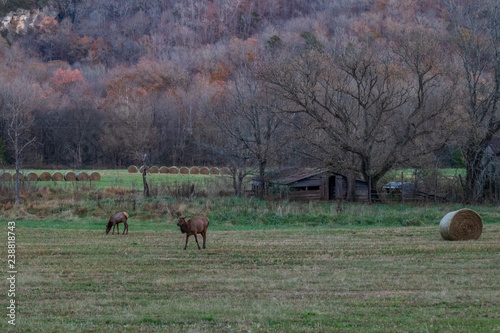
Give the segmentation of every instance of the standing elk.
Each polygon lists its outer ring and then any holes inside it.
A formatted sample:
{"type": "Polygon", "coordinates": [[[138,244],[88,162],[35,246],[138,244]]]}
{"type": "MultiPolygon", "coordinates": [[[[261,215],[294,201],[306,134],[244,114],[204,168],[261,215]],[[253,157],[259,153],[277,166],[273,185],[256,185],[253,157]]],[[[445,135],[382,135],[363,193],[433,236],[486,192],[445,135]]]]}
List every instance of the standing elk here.
{"type": "Polygon", "coordinates": [[[128,227],[127,220],[129,216],[128,213],[124,212],[120,212],[111,216],[107,224],[106,229],[106,234],[108,234],[112,227],[113,229],[112,235],[113,234],[114,234],[115,229],[115,225],[117,229],[117,234],[119,234],[119,223],[124,223],[124,229],[122,234],[125,234],[125,230],[127,235],[128,233],[128,227]]]}
{"type": "Polygon", "coordinates": [[[180,217],[177,224],[180,228],[181,232],[186,234],[186,240],[184,250],[186,250],[189,236],[194,235],[199,250],[200,248],[197,238],[197,234],[201,234],[203,238],[203,249],[205,249],[206,239],[206,235],[207,229],[209,225],[209,220],[204,216],[199,216],[188,219],[184,217],[180,217]]]}

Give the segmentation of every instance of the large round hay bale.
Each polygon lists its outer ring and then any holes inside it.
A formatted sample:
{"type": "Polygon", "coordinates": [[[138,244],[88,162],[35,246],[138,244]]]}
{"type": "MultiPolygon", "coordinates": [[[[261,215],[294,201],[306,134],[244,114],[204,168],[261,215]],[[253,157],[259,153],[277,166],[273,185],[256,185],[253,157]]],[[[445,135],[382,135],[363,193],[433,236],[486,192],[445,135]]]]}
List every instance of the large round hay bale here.
{"type": "Polygon", "coordinates": [[[190,174],[199,174],[200,172],[199,168],[197,167],[191,167],[190,172],[190,174]]]}
{"type": "Polygon", "coordinates": [[[179,169],[177,167],[173,166],[169,168],[169,174],[177,174],[179,173],[179,169]]]}
{"type": "Polygon", "coordinates": [[[27,172],[24,177],[26,181],[37,181],[38,179],[38,175],[36,173],[32,172],[27,172]]]}
{"type": "Polygon", "coordinates": [[[179,173],[182,174],[189,174],[189,169],[186,167],[182,167],[179,169],[179,173]]]}
{"type": "Polygon", "coordinates": [[[67,171],[64,175],[64,180],[67,181],[74,181],[76,180],[76,176],[75,172],[69,171],[67,171]]]}
{"type": "Polygon", "coordinates": [[[128,172],[131,173],[137,173],[138,169],[137,166],[133,165],[132,165],[128,167],[128,172]]]}
{"type": "Polygon", "coordinates": [[[51,177],[52,181],[63,181],[64,179],[64,177],[62,173],[57,171],[53,173],[51,177]]]}
{"type": "Polygon", "coordinates": [[[0,175],[0,180],[3,181],[12,181],[13,177],[12,176],[9,172],[5,172],[0,175]]]}
{"type": "Polygon", "coordinates": [[[220,174],[220,170],[218,168],[214,167],[212,168],[210,168],[210,174],[213,175],[218,175],[220,174]]]}
{"type": "Polygon", "coordinates": [[[223,175],[229,175],[231,174],[230,169],[226,167],[222,167],[220,170],[220,174],[223,175]]]}
{"type": "Polygon", "coordinates": [[[101,180],[101,176],[99,172],[94,171],[90,173],[89,177],[91,181],[99,181],[101,180]]]}
{"type": "Polygon", "coordinates": [[[39,175],[39,180],[42,181],[50,181],[51,179],[51,174],[48,172],[45,171],[43,172],[39,175]]]}
{"type": "Polygon", "coordinates": [[[169,168],[165,166],[162,166],[159,170],[160,173],[163,174],[168,174],[169,172],[169,168]]]}
{"type": "Polygon", "coordinates": [[[89,175],[85,171],[81,171],[76,174],[76,177],[77,181],[88,181],[89,179],[89,175]]]}
{"type": "Polygon", "coordinates": [[[141,166],[139,172],[140,170],[141,175],[144,171],[144,168],[146,168],[146,173],[149,173],[150,172],[150,168],[146,166],[142,165],[144,166],[141,166]]]}
{"type": "Polygon", "coordinates": [[[151,166],[149,170],[150,172],[151,173],[155,173],[155,174],[159,173],[159,168],[156,166],[152,166],[152,168],[151,166]]]}
{"type": "Polygon", "coordinates": [[[207,167],[204,167],[200,168],[200,174],[204,175],[208,175],[210,173],[210,169],[207,167]]]}
{"type": "Polygon", "coordinates": [[[447,214],[443,217],[440,223],[440,233],[445,240],[469,240],[473,239],[476,240],[481,236],[483,226],[481,217],[475,212],[469,209],[462,209],[460,210],[454,211],[447,214]]]}

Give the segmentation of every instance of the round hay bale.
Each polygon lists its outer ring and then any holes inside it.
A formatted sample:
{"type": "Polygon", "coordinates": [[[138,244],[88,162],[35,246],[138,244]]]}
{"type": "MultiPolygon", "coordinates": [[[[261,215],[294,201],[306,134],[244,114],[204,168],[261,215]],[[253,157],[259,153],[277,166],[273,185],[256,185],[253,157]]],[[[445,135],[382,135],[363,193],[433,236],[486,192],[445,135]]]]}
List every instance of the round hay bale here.
{"type": "Polygon", "coordinates": [[[152,168],[151,166],[149,170],[150,172],[151,173],[155,173],[155,174],[159,173],[159,168],[156,166],[152,166],[152,168]]]}
{"type": "Polygon", "coordinates": [[[226,167],[222,167],[220,170],[220,174],[223,175],[230,175],[231,171],[230,173],[230,169],[226,167]]]}
{"type": "Polygon", "coordinates": [[[199,168],[197,167],[191,167],[190,172],[190,174],[199,174],[200,172],[199,168]]]}
{"type": "Polygon", "coordinates": [[[76,176],[76,180],[79,181],[87,181],[89,180],[89,176],[88,173],[87,173],[83,171],[79,172],[78,172],[76,176]]]}
{"type": "Polygon", "coordinates": [[[12,181],[13,178],[11,174],[7,172],[5,172],[0,175],[0,180],[3,181],[12,181]]]}
{"type": "Polygon", "coordinates": [[[128,172],[131,173],[137,173],[138,169],[137,166],[133,165],[132,165],[128,167],[128,172]]]}
{"type": "Polygon", "coordinates": [[[75,172],[69,171],[67,171],[64,175],[64,180],[67,181],[74,181],[76,180],[76,176],[75,172]]]}
{"type": "Polygon", "coordinates": [[[37,181],[38,179],[38,175],[36,173],[32,172],[27,172],[25,176],[24,177],[26,181],[37,181]]]}
{"type": "Polygon", "coordinates": [[[64,177],[62,173],[57,171],[53,173],[51,177],[53,181],[63,181],[64,179],[64,177]]]}
{"type": "Polygon", "coordinates": [[[160,173],[163,174],[168,174],[169,172],[169,168],[165,166],[162,166],[159,170],[160,173]]]}
{"type": "Polygon", "coordinates": [[[218,168],[214,167],[210,169],[210,174],[213,175],[218,175],[220,174],[220,170],[218,168]]]}
{"type": "Polygon", "coordinates": [[[101,180],[101,176],[99,172],[94,171],[90,173],[89,177],[91,181],[99,181],[101,180]]]}
{"type": "MultiPolygon", "coordinates": [[[[141,175],[144,171],[145,166],[143,166],[145,165],[141,166],[139,172],[140,170],[141,175]]],[[[147,168],[147,165],[146,168],[146,173],[149,173],[150,172],[150,168],[147,168]]]]}
{"type": "Polygon", "coordinates": [[[210,173],[210,169],[207,167],[204,167],[200,168],[200,174],[204,175],[208,175],[210,173]]]}
{"type": "Polygon", "coordinates": [[[169,173],[172,174],[177,174],[179,173],[179,169],[177,167],[173,166],[169,168],[169,173]]]}
{"type": "Polygon", "coordinates": [[[42,172],[39,176],[39,180],[42,181],[50,181],[51,179],[52,178],[50,173],[45,171],[46,172],[42,172]]]}
{"type": "Polygon", "coordinates": [[[189,174],[189,169],[186,167],[181,167],[179,170],[180,174],[189,174]]]}
{"type": "Polygon", "coordinates": [[[443,217],[440,223],[440,233],[445,240],[476,240],[481,236],[483,226],[481,217],[475,212],[469,209],[462,209],[460,210],[454,211],[447,214],[443,217]]]}

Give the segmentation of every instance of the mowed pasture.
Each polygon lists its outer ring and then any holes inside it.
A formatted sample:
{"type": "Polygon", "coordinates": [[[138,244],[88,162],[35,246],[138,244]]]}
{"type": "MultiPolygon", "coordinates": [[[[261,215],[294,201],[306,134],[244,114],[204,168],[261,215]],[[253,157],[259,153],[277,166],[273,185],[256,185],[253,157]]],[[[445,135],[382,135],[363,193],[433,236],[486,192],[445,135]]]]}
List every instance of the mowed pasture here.
{"type": "MultiPolygon", "coordinates": [[[[275,200],[266,201],[250,198],[214,197],[215,192],[221,192],[224,176],[151,175],[153,198],[142,198],[142,175],[109,170],[117,176],[104,187],[75,182],[71,185],[23,184],[22,206],[14,207],[6,202],[0,205],[0,224],[6,237],[8,220],[16,222],[16,327],[9,326],[6,305],[4,319],[0,323],[0,331],[25,332],[491,332],[500,331],[500,228],[498,207],[491,205],[468,207],[480,213],[484,223],[483,235],[476,241],[451,242],[443,240],[439,232],[439,221],[447,212],[462,208],[460,204],[377,205],[337,203],[298,203],[275,200]],[[175,212],[189,217],[202,212],[207,213],[210,221],[207,237],[207,249],[199,251],[192,236],[184,252],[185,237],[176,225],[175,212]],[[130,214],[128,235],[105,235],[106,223],[112,213],[123,210],[130,214]],[[195,183],[200,193],[191,201],[180,194],[186,183],[195,183]]],[[[2,264],[7,272],[7,241],[0,249],[2,264]]]]}
{"type": "MultiPolygon", "coordinates": [[[[156,230],[134,230],[134,222],[131,218],[129,235],[104,235],[104,229],[54,228],[37,228],[34,221],[17,221],[17,331],[22,332],[334,332],[491,332],[500,331],[500,256],[500,225],[487,225],[479,241],[451,242],[442,240],[436,226],[385,228],[302,228],[230,230],[216,227],[208,231],[207,250],[198,250],[192,237],[185,252],[184,238],[172,222],[156,230]]],[[[0,324],[2,332],[9,328],[5,318],[0,324]]],[[[6,258],[6,250],[2,247],[2,259],[6,258]]]]}

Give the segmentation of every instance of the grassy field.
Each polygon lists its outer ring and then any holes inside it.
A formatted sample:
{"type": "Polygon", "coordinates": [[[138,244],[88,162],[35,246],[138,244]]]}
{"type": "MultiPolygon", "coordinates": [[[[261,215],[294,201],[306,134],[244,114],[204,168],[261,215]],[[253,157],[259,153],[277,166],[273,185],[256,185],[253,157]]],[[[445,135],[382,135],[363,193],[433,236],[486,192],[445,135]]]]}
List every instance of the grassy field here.
{"type": "MultiPolygon", "coordinates": [[[[25,182],[38,187],[47,186],[61,188],[72,188],[89,187],[98,188],[121,187],[139,189],[143,189],[143,181],[141,172],[134,173],[130,173],[125,169],[108,169],[110,170],[57,170],[63,174],[68,171],[76,173],[83,171],[89,174],[93,171],[97,171],[101,176],[101,180],[92,182],[88,181],[81,182],[77,181],[47,181],[25,182]]],[[[167,184],[172,184],[185,182],[194,183],[201,186],[216,179],[221,180],[228,178],[227,176],[201,175],[159,174],[147,173],[147,181],[153,186],[161,186],[167,184]]],[[[39,175],[45,171],[53,174],[56,170],[38,170],[23,170],[24,174],[31,171],[39,175]]],[[[5,170],[13,176],[16,170],[5,170]]]]}
{"type": "MultiPolygon", "coordinates": [[[[442,240],[435,226],[386,228],[300,228],[231,230],[223,227],[208,231],[207,250],[198,250],[192,238],[186,251],[182,250],[184,239],[172,221],[152,230],[136,230],[132,221],[129,235],[104,235],[103,229],[89,228],[35,228],[36,222],[17,221],[17,332],[337,332],[500,332],[500,281],[499,277],[500,225],[487,225],[479,241],[451,242],[442,240]]],[[[5,317],[0,323],[0,331],[6,331],[9,326],[5,317]]],[[[2,247],[2,259],[7,257],[2,247]]]]}
{"type": "MultiPolygon", "coordinates": [[[[464,207],[458,204],[380,205],[265,201],[249,198],[215,197],[208,195],[221,189],[214,177],[198,176],[191,178],[170,175],[164,183],[159,182],[152,198],[143,198],[140,174],[117,173],[107,187],[81,184],[48,186],[34,184],[23,188],[21,206],[12,207],[8,192],[0,198],[0,226],[7,240],[8,222],[15,221],[16,267],[16,328],[8,324],[8,283],[4,281],[3,301],[5,314],[0,322],[0,331],[27,332],[500,332],[500,223],[498,206],[490,205],[468,207],[478,212],[484,221],[483,235],[476,241],[454,242],[444,241],[439,234],[439,221],[447,212],[464,207]],[[198,250],[192,236],[187,251],[183,250],[185,238],[179,231],[174,217],[176,213],[188,216],[206,212],[210,220],[206,250],[198,250]],[[104,235],[105,224],[111,213],[123,210],[129,211],[129,235],[104,235]],[[178,192],[185,185],[196,181],[208,192],[191,201],[178,192]]],[[[7,241],[3,242],[0,252],[2,268],[7,272],[7,241]]]]}

